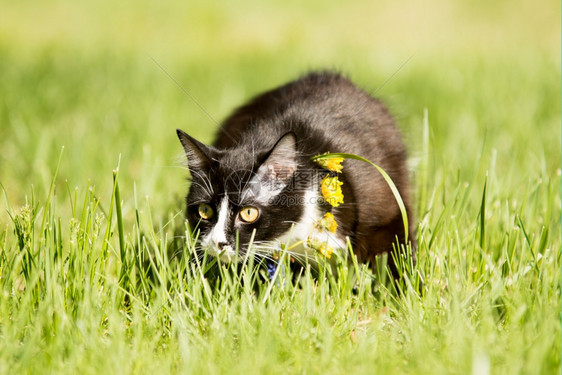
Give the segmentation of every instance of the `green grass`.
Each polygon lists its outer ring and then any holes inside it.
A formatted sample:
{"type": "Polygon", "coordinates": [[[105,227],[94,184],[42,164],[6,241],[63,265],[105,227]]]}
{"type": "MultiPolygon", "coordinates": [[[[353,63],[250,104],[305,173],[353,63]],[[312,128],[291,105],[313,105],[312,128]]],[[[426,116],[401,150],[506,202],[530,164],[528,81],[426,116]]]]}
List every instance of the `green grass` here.
{"type": "Polygon", "coordinates": [[[560,373],[560,47],[559,2],[422,2],[356,0],[344,3],[283,1],[259,5],[247,2],[154,3],[142,2],[3,2],[0,23],[0,374],[66,373],[331,373],[486,374],[560,373]],[[395,286],[360,265],[338,266],[342,275],[355,275],[358,283],[324,274],[316,279],[305,273],[297,286],[288,279],[252,284],[253,272],[224,269],[219,283],[190,261],[194,240],[185,237],[182,199],[187,190],[177,127],[209,143],[217,127],[153,61],[153,57],[217,122],[253,94],[282,83],[316,66],[340,69],[389,105],[401,128],[412,159],[419,259],[417,267],[406,267],[404,280],[395,286]],[[421,273],[425,278],[424,294],[420,296],[415,285],[421,273]],[[169,256],[179,250],[184,257],[169,256]]]}

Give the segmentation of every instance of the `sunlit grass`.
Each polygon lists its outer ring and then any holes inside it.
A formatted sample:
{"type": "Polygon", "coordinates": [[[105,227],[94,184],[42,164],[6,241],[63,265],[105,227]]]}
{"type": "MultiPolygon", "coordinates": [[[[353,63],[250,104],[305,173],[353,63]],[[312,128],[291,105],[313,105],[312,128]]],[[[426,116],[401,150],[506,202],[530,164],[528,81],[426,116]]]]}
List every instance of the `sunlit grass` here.
{"type": "Polygon", "coordinates": [[[0,354],[4,368],[35,373],[48,369],[57,372],[140,372],[188,370],[194,372],[241,372],[248,371],[282,373],[297,371],[328,372],[412,371],[426,373],[465,373],[478,361],[487,362],[498,373],[553,371],[558,365],[559,254],[553,246],[560,240],[555,227],[542,225],[540,220],[558,221],[551,216],[555,185],[547,179],[537,181],[523,207],[501,199],[491,187],[478,203],[468,199],[471,189],[485,189],[461,182],[451,187],[445,178],[429,191],[428,212],[419,219],[419,264],[413,269],[405,268],[403,281],[396,285],[381,282],[381,273],[375,274],[354,262],[338,265],[340,276],[336,280],[326,268],[315,278],[304,272],[293,283],[289,268],[272,283],[251,268],[238,269],[219,268],[220,278],[204,277],[207,261],[194,262],[194,247],[181,218],[172,216],[155,225],[148,202],[122,196],[105,199],[107,212],[103,212],[92,188],[61,193],[71,202],[73,216],[61,218],[52,199],[44,203],[33,202],[9,212],[13,223],[1,234],[2,252],[0,264],[3,297],[0,303],[2,339],[0,354]],[[134,200],[134,224],[125,227],[120,219],[120,200],[134,200]],[[417,274],[426,277],[422,295],[410,284],[417,274]],[[168,258],[178,248],[183,249],[181,257],[168,258]]]}

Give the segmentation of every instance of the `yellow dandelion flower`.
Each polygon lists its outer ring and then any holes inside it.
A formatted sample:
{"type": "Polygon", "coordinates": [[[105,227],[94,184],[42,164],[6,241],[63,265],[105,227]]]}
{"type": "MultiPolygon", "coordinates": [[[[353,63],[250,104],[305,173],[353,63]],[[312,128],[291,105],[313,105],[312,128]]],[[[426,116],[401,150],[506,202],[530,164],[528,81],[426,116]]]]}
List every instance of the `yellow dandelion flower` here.
{"type": "Polygon", "coordinates": [[[328,259],[330,259],[333,252],[333,248],[329,246],[325,243],[323,243],[317,251],[318,251],[328,259]]]}
{"type": "Polygon", "coordinates": [[[307,246],[314,249],[327,258],[330,259],[333,252],[334,251],[332,247],[327,245],[327,242],[322,242],[316,239],[312,238],[309,237],[307,241],[307,246]]]}
{"type": "Polygon", "coordinates": [[[341,173],[343,169],[343,167],[342,163],[344,160],[344,158],[338,157],[334,157],[332,158],[328,158],[316,160],[317,163],[324,168],[327,169],[332,172],[341,173]]]}
{"type": "Polygon", "coordinates": [[[333,214],[328,212],[324,216],[321,220],[320,222],[322,227],[331,232],[334,233],[336,232],[338,225],[335,219],[333,214]]]}
{"type": "Polygon", "coordinates": [[[328,203],[334,207],[338,207],[340,203],[344,203],[343,199],[344,197],[340,186],[344,184],[339,181],[337,177],[330,177],[326,175],[321,182],[321,191],[324,198],[328,203]]]}

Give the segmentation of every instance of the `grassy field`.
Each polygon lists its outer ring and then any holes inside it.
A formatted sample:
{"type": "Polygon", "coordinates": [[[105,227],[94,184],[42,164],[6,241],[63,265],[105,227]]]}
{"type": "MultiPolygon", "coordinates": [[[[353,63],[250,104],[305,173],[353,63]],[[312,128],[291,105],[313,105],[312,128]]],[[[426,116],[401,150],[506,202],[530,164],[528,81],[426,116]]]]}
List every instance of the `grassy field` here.
{"type": "Polygon", "coordinates": [[[560,374],[560,246],[560,2],[550,1],[349,1],[197,2],[44,1],[0,2],[0,374],[320,373],[325,374],[560,374]],[[217,284],[189,260],[194,244],[185,235],[182,200],[187,190],[182,150],[174,131],[179,127],[205,142],[211,141],[221,119],[250,96],[317,68],[338,69],[390,105],[409,149],[415,192],[419,263],[396,286],[358,265],[339,265],[341,274],[354,274],[358,279],[303,275],[298,286],[287,278],[250,286],[256,272],[221,269],[222,281],[217,284]],[[426,278],[423,296],[414,287],[421,273],[426,278]],[[169,249],[183,252],[184,257],[169,259],[169,249]]]}

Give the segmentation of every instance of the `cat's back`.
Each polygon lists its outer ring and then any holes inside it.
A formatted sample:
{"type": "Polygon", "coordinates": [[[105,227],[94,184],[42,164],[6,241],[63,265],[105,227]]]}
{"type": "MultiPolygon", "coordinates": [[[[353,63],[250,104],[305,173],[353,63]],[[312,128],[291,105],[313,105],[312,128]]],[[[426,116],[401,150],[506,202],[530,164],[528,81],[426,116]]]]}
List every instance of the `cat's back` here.
{"type": "Polygon", "coordinates": [[[393,155],[403,158],[405,151],[400,135],[388,110],[378,99],[372,97],[340,74],[329,72],[316,72],[264,93],[254,98],[236,110],[228,117],[219,131],[214,145],[219,148],[228,148],[240,145],[252,139],[264,141],[264,148],[268,148],[281,136],[289,131],[296,132],[302,151],[342,152],[355,153],[379,162],[393,155]]]}

